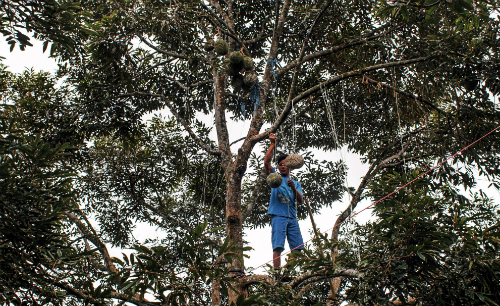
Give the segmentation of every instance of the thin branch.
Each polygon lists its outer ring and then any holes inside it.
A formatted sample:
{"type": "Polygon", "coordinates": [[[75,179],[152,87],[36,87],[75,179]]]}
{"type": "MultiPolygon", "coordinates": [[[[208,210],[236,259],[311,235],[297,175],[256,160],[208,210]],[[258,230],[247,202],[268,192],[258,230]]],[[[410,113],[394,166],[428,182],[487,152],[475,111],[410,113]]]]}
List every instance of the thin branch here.
{"type": "Polygon", "coordinates": [[[159,98],[163,100],[173,115],[189,134],[198,144],[203,149],[208,153],[214,155],[220,156],[221,152],[217,150],[212,149],[197,136],[186,121],[183,119],[173,107],[167,97],[162,94],[156,94],[141,92],[133,92],[129,94],[120,95],[120,97],[139,95],[140,96],[147,96],[159,98]]]}
{"type": "MultiPolygon", "coordinates": [[[[206,16],[208,21],[214,26],[219,28],[219,30],[228,36],[232,38],[242,47],[243,47],[245,54],[249,55],[250,53],[244,43],[238,36],[231,27],[227,25],[227,23],[217,16],[218,15],[214,12],[207,6],[201,1],[200,3],[213,17],[217,19],[217,20],[220,24],[225,26],[228,30],[228,31],[222,29],[207,16],[206,16]]],[[[219,7],[222,15],[227,19],[228,19],[227,15],[221,10],[223,9],[219,7]]],[[[210,0],[209,1],[210,3],[215,6],[213,2],[215,2],[210,0]]],[[[219,4],[214,3],[217,5],[219,4]]]]}
{"type": "Polygon", "coordinates": [[[137,35],[142,42],[143,42],[149,47],[158,52],[166,55],[171,56],[175,58],[184,59],[188,59],[188,57],[184,55],[166,51],[162,50],[155,46],[140,35],[137,35]]]}
{"type": "Polygon", "coordinates": [[[244,223],[244,221],[253,210],[257,201],[257,195],[259,194],[261,187],[262,183],[266,178],[266,174],[264,169],[262,169],[258,177],[255,181],[256,181],[256,184],[252,194],[252,197],[244,212],[243,213],[242,219],[244,223]]]}
{"type": "Polygon", "coordinates": [[[246,137],[243,137],[239,139],[234,141],[231,143],[230,144],[231,147],[232,145],[237,143],[241,141],[246,139],[246,137]]]}
{"type": "Polygon", "coordinates": [[[304,56],[306,47],[310,37],[312,33],[320,18],[321,18],[333,1],[334,0],[329,0],[325,5],[321,11],[319,12],[310,28],[307,33],[305,39],[303,40],[301,50],[297,62],[300,63],[296,65],[289,91],[287,103],[293,101],[293,96],[295,92],[295,87],[296,85],[300,67],[304,56]]]}
{"type": "Polygon", "coordinates": [[[267,18],[263,23],[262,29],[261,31],[255,38],[247,40],[244,40],[243,43],[246,44],[250,45],[254,43],[258,42],[262,40],[264,40],[269,37],[268,36],[264,36],[265,30],[265,25],[267,22],[267,18]]]}
{"type": "Polygon", "coordinates": [[[137,293],[132,297],[131,298],[128,294],[116,292],[117,291],[113,291],[109,293],[109,297],[112,298],[124,301],[138,305],[143,305],[141,306],[148,305],[159,305],[162,303],[160,302],[152,302],[140,297],[138,293],[137,293]]]}
{"type": "Polygon", "coordinates": [[[364,74],[363,73],[363,77],[369,82],[373,84],[376,84],[386,88],[390,89],[399,93],[403,95],[414,99],[417,101],[423,102],[423,103],[437,111],[442,114],[448,117],[451,115],[442,110],[434,105],[434,104],[427,100],[419,97],[412,93],[409,93],[392,86],[383,82],[380,82],[373,79],[364,74]]]}
{"type": "Polygon", "coordinates": [[[138,79],[138,78],[143,76],[146,73],[162,65],[164,65],[176,59],[169,59],[161,62],[152,66],[144,71],[141,72],[134,77],[134,79],[138,79]]]}
{"type": "MultiPolygon", "coordinates": [[[[383,160],[379,159],[373,163],[363,178],[362,181],[353,195],[350,203],[348,206],[337,219],[334,228],[333,227],[331,239],[337,242],[339,231],[339,225],[343,222],[350,216],[357,205],[365,188],[375,175],[391,161],[395,159],[399,159],[404,153],[409,145],[408,141],[403,148],[397,153],[383,160]]],[[[413,135],[409,134],[393,142],[389,148],[393,146],[402,142],[404,138],[413,135]]]]}
{"type": "MultiPolygon", "coordinates": [[[[311,223],[312,224],[315,235],[319,237],[319,232],[316,226],[316,224],[313,215],[312,211],[308,198],[305,198],[304,200],[306,204],[307,208],[311,223]]],[[[323,253],[321,249],[320,251],[322,253],[323,253]]]]}
{"type": "Polygon", "coordinates": [[[65,291],[70,295],[74,296],[85,301],[87,301],[95,305],[108,305],[107,303],[99,301],[94,298],[89,294],[83,291],[75,289],[69,285],[65,283],[59,282],[51,279],[45,278],[44,280],[52,285],[64,290],[65,291]]]}

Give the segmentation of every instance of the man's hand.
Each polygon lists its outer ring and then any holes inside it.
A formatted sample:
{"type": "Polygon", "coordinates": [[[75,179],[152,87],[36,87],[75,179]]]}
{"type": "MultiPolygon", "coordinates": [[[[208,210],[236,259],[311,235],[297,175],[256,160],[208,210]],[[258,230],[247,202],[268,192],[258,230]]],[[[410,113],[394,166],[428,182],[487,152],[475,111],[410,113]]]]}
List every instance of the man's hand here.
{"type": "Polygon", "coordinates": [[[273,150],[275,146],[276,140],[276,136],[274,133],[270,133],[269,138],[271,142],[271,143],[265,156],[264,161],[264,168],[267,175],[269,175],[271,172],[272,168],[271,163],[273,150]]]}
{"type": "Polygon", "coordinates": [[[303,201],[303,195],[296,189],[295,184],[290,178],[287,182],[287,186],[288,186],[292,189],[292,193],[293,191],[295,197],[299,203],[302,203],[303,201]]]}
{"type": "Polygon", "coordinates": [[[277,138],[275,134],[274,133],[270,133],[269,138],[269,139],[271,142],[271,144],[274,144],[276,142],[276,138],[277,138]]]}

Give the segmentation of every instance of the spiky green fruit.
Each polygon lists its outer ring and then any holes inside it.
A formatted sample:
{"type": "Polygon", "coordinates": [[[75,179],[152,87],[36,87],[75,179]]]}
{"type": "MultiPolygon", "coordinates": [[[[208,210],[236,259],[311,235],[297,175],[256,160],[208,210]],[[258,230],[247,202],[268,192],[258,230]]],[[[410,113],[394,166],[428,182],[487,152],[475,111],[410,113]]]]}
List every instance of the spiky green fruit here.
{"type": "Polygon", "coordinates": [[[216,41],[214,45],[215,51],[218,55],[225,55],[228,53],[229,47],[226,41],[220,39],[216,41]]]}
{"type": "Polygon", "coordinates": [[[246,57],[243,57],[243,68],[247,71],[252,71],[254,68],[254,64],[252,58],[248,56],[244,56],[246,57]]]}
{"type": "Polygon", "coordinates": [[[207,52],[210,51],[212,51],[214,48],[215,41],[212,39],[210,39],[205,43],[204,48],[207,52]]]}
{"type": "Polygon", "coordinates": [[[275,172],[270,174],[269,174],[267,178],[266,179],[267,184],[272,188],[277,188],[281,186],[282,182],[282,176],[279,174],[275,172]]]}
{"type": "Polygon", "coordinates": [[[244,77],[244,84],[250,87],[254,87],[253,86],[258,80],[257,74],[253,72],[249,72],[251,73],[246,73],[244,77]]]}
{"type": "Polygon", "coordinates": [[[230,53],[229,58],[230,62],[234,64],[240,64],[243,60],[244,57],[242,53],[238,51],[235,51],[230,53]]]}

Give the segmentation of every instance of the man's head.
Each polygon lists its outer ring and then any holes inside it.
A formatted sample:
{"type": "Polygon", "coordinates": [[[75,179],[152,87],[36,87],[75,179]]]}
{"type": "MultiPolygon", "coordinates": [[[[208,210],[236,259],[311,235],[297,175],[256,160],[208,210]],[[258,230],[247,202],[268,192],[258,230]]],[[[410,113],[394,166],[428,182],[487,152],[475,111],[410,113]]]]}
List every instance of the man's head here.
{"type": "Polygon", "coordinates": [[[285,160],[288,155],[284,154],[282,154],[277,158],[278,170],[280,174],[284,177],[289,177],[290,171],[285,165],[285,160]]]}

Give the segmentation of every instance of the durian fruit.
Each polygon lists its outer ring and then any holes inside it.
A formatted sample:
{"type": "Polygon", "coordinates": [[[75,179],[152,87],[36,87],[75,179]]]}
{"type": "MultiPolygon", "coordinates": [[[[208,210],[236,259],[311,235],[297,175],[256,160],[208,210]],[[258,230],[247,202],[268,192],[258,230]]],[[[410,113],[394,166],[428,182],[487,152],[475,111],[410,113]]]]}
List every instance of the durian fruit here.
{"type": "Polygon", "coordinates": [[[248,56],[244,56],[243,59],[243,68],[247,71],[252,71],[254,68],[254,64],[252,58],[248,56]]]}
{"type": "Polygon", "coordinates": [[[243,76],[240,74],[236,74],[238,75],[233,76],[231,81],[231,85],[232,85],[235,91],[237,91],[241,90],[244,83],[243,80],[243,76]]]}
{"type": "Polygon", "coordinates": [[[219,55],[225,55],[228,53],[229,47],[226,41],[219,39],[214,44],[215,52],[219,55]]]}
{"type": "Polygon", "coordinates": [[[233,51],[235,52],[231,52],[229,56],[229,59],[232,64],[240,64],[243,60],[244,57],[242,53],[238,51],[233,51]]]}
{"type": "Polygon", "coordinates": [[[248,92],[252,91],[253,88],[258,80],[257,75],[256,73],[252,72],[250,73],[246,73],[244,77],[244,84],[242,89],[246,92],[248,92]]]}
{"type": "Polygon", "coordinates": [[[279,174],[275,172],[270,174],[269,174],[267,178],[266,179],[267,184],[272,188],[277,188],[281,186],[282,182],[282,176],[279,174]]]}
{"type": "Polygon", "coordinates": [[[285,165],[288,169],[292,170],[301,168],[305,163],[304,159],[301,155],[297,154],[290,154],[285,160],[285,165]]]}
{"type": "Polygon", "coordinates": [[[258,80],[257,74],[253,72],[249,73],[246,73],[244,77],[244,84],[249,86],[252,87],[258,80]]]}
{"type": "Polygon", "coordinates": [[[229,63],[226,70],[227,75],[232,76],[238,75],[242,68],[241,64],[235,64],[229,63]]]}
{"type": "Polygon", "coordinates": [[[207,51],[208,52],[213,50],[214,48],[215,41],[213,39],[209,39],[205,44],[204,47],[205,51],[207,51]]]}

